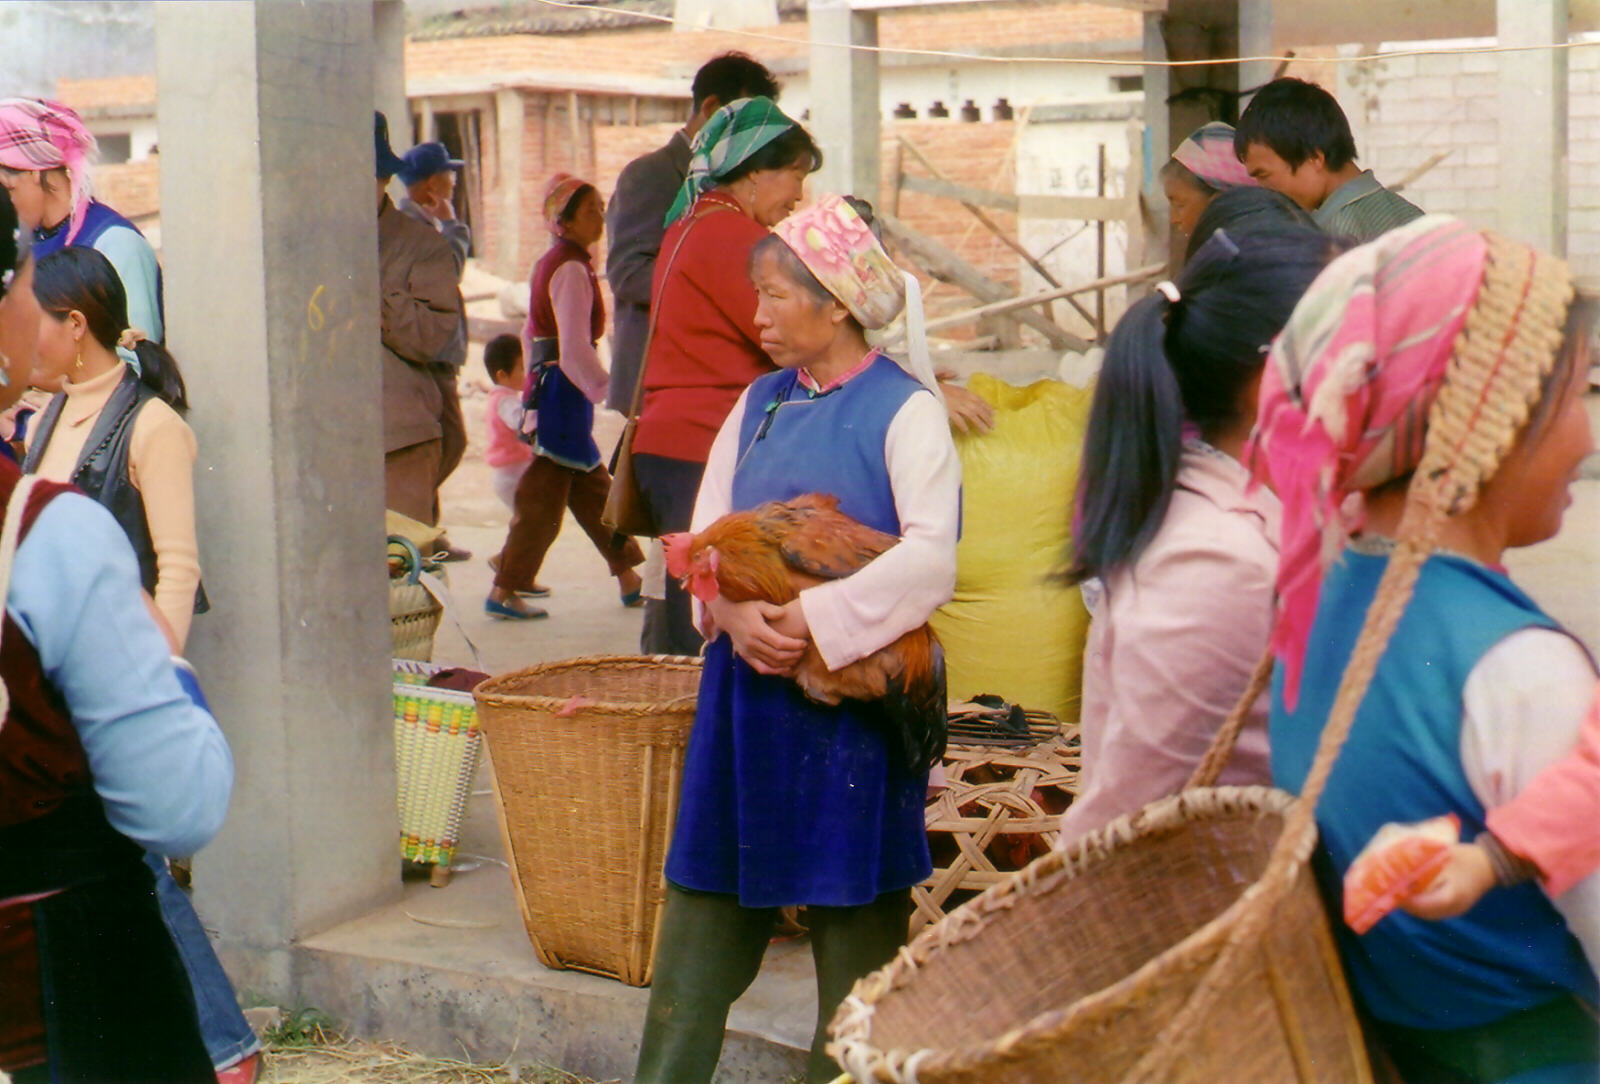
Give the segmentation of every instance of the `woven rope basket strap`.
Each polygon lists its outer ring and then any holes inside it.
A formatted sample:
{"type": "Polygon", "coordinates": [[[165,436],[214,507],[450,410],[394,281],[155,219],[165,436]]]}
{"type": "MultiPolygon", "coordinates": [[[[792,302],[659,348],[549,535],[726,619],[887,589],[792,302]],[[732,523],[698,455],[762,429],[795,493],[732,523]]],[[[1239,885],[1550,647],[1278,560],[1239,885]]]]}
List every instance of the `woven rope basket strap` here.
{"type": "MultiPolygon", "coordinates": [[[[1131,1084],[1156,1084],[1171,1077],[1173,1061],[1181,1055],[1185,1036],[1199,1028],[1271,922],[1276,904],[1289,892],[1299,871],[1295,855],[1316,832],[1315,809],[1383,655],[1447,517],[1469,509],[1512,447],[1536,404],[1561,347],[1567,312],[1574,294],[1570,272],[1563,262],[1488,232],[1488,257],[1479,294],[1455,343],[1438,396],[1430,410],[1423,455],[1410,484],[1396,548],[1383,575],[1346,668],[1311,767],[1259,884],[1261,889],[1210,970],[1126,1080],[1131,1084]]],[[[1260,694],[1254,678],[1247,696],[1260,694]]]]}

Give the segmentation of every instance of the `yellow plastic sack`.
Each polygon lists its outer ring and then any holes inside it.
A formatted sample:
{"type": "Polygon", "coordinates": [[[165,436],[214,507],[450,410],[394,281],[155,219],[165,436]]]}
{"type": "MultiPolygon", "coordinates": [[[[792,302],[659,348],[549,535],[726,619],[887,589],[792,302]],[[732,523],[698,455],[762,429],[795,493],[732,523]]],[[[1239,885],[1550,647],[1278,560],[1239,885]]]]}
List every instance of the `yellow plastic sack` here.
{"type": "Polygon", "coordinates": [[[988,692],[1074,722],[1080,715],[1082,660],[1089,618],[1077,588],[1064,585],[1056,576],[1067,566],[1072,504],[1092,392],[1049,379],[1020,388],[980,372],[967,385],[994,408],[995,428],[989,433],[955,437],[963,468],[963,526],[954,599],[933,616],[932,624],[944,646],[951,700],[988,692]]]}

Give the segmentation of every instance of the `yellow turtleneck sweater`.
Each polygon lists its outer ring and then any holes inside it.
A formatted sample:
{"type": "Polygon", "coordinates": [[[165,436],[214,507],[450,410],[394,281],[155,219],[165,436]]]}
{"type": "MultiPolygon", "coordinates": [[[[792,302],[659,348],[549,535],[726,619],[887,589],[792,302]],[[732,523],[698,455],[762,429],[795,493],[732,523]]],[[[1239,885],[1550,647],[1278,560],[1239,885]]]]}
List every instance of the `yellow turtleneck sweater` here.
{"type": "MultiPolygon", "coordinates": [[[[156,398],[146,403],[134,421],[130,451],[130,480],[142,496],[157,563],[158,580],[154,592],[155,603],[172,627],[181,646],[187,639],[200,575],[195,520],[193,469],[197,454],[196,438],[182,418],[166,403],[156,398]]],[[[98,377],[64,386],[66,400],[57,426],[39,461],[37,475],[49,481],[70,482],[91,430],[124,374],[125,366],[120,364],[98,377]]]]}

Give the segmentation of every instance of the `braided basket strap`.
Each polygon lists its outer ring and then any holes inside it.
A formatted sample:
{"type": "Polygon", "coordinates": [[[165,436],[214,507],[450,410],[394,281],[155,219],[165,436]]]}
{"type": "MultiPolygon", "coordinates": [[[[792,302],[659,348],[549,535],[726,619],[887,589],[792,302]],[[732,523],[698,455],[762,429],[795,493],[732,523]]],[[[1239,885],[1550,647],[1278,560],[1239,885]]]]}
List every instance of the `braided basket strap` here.
{"type": "Polygon", "coordinates": [[[1232,754],[1244,725],[1254,706],[1270,685],[1275,659],[1269,646],[1260,659],[1245,691],[1226,719],[1201,762],[1185,785],[1184,790],[1214,786],[1232,754]]]}
{"type": "Polygon", "coordinates": [[[1412,595],[1417,579],[1447,517],[1468,510],[1511,450],[1539,398],[1561,348],[1566,316],[1575,290],[1566,263],[1487,231],[1488,256],[1479,293],[1454,346],[1438,396],[1430,410],[1423,456],[1413,476],[1398,532],[1398,545],[1382,577],[1343,677],[1309,772],[1260,883],[1261,890],[1203,980],[1126,1079],[1132,1084],[1154,1084],[1168,1078],[1186,1038],[1200,1027],[1225,989],[1231,986],[1272,919],[1276,904],[1290,891],[1299,872],[1296,854],[1316,832],[1314,812],[1380,661],[1412,595]]]}

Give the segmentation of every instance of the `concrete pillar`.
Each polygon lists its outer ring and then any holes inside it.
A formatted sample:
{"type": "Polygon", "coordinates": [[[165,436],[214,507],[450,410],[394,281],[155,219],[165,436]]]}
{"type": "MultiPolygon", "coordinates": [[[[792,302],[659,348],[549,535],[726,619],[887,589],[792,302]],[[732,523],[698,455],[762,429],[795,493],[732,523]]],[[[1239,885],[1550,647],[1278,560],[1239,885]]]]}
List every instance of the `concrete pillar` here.
{"type": "MultiPolygon", "coordinates": [[[[1169,244],[1169,207],[1159,173],[1176,142],[1170,134],[1171,124],[1170,111],[1166,100],[1170,93],[1171,69],[1158,65],[1146,65],[1143,69],[1144,167],[1143,188],[1147,212],[1144,251],[1152,254],[1167,251],[1169,244]]],[[[1162,30],[1163,14],[1147,12],[1143,17],[1143,60],[1160,62],[1167,60],[1167,48],[1162,30]]]]}
{"type": "Polygon", "coordinates": [[[852,10],[849,0],[809,0],[811,118],[808,127],[824,154],[824,167],[811,180],[813,190],[853,194],[876,204],[880,195],[881,120],[878,54],[847,47],[878,45],[878,13],[852,10]]]}
{"type": "Polygon", "coordinates": [[[377,270],[372,148],[373,10],[370,5],[314,0],[302,3],[182,2],[156,6],[165,300],[169,343],[186,371],[199,450],[196,485],[201,554],[212,611],[196,620],[188,648],[235,754],[236,784],[228,822],[196,865],[197,907],[215,929],[237,984],[267,997],[292,998],[291,944],[394,899],[399,891],[386,590],[381,558],[383,497],[377,270]]]}
{"type": "MultiPolygon", "coordinates": [[[[1502,232],[1559,255],[1566,252],[1568,189],[1568,51],[1545,48],[1497,55],[1499,90],[1499,169],[1498,226],[1502,232]]],[[[1502,46],[1545,46],[1567,42],[1569,29],[1568,0],[1497,0],[1498,40],[1502,46]]]]}
{"type": "MultiPolygon", "coordinates": [[[[1273,0],[1236,0],[1238,26],[1237,37],[1240,56],[1274,56],[1273,0]]],[[[1272,79],[1276,64],[1269,60],[1239,64],[1236,77],[1240,91],[1259,87],[1272,79]]],[[[1250,101],[1249,96],[1242,96],[1237,104],[1241,113],[1250,101]]]]}
{"type": "Polygon", "coordinates": [[[374,104],[389,118],[392,147],[397,154],[402,154],[414,144],[411,117],[406,94],[404,64],[405,22],[405,0],[372,0],[372,13],[374,41],[374,104]]]}
{"type": "MultiPolygon", "coordinates": [[[[1274,65],[1269,61],[1246,64],[1230,63],[1170,69],[1145,68],[1145,106],[1147,125],[1156,113],[1165,112],[1164,133],[1159,125],[1152,125],[1151,170],[1157,174],[1177,144],[1200,125],[1219,119],[1234,124],[1247,101],[1240,94],[1270,79],[1274,65]],[[1164,135],[1164,142],[1155,141],[1156,135],[1164,135]]],[[[1272,0],[1169,0],[1165,14],[1146,15],[1144,53],[1147,60],[1199,60],[1273,54],[1272,0]]],[[[1174,268],[1181,266],[1183,245],[1169,237],[1169,251],[1174,268]]],[[[1159,202],[1164,227],[1166,214],[1164,197],[1159,202]]],[[[1152,179],[1152,186],[1159,188],[1159,180],[1152,179]]]]}
{"type": "Polygon", "coordinates": [[[524,99],[520,90],[512,88],[495,91],[495,115],[498,168],[497,175],[501,208],[496,239],[495,271],[501,278],[519,279],[527,272],[520,264],[522,160],[525,113],[524,99]]]}
{"type": "Polygon", "coordinates": [[[438,140],[436,119],[432,98],[419,98],[414,112],[415,112],[419,143],[434,142],[438,140]]]}

